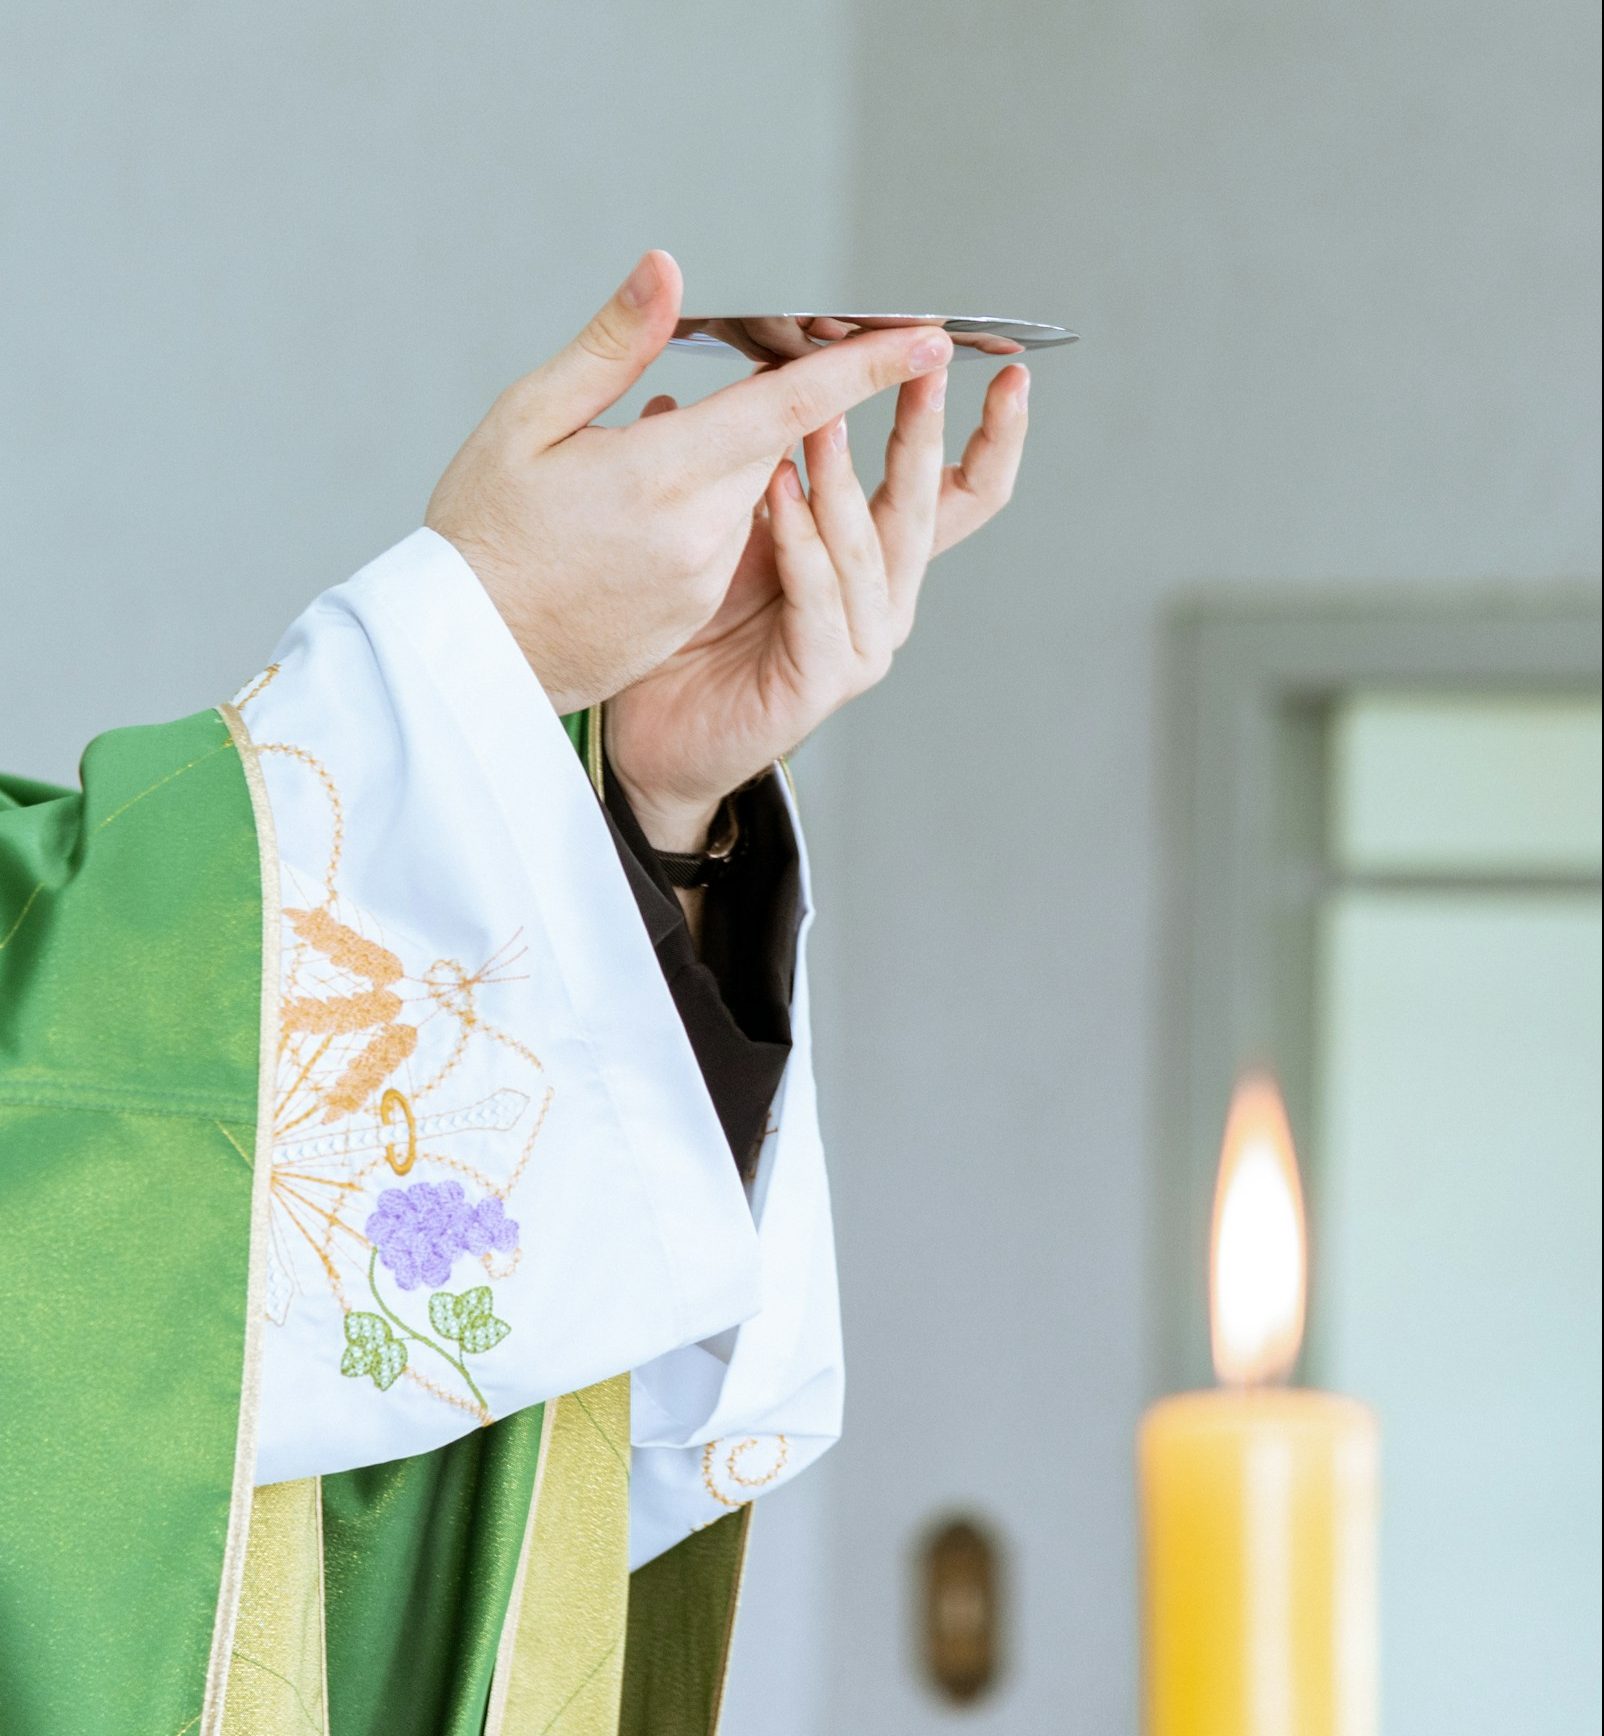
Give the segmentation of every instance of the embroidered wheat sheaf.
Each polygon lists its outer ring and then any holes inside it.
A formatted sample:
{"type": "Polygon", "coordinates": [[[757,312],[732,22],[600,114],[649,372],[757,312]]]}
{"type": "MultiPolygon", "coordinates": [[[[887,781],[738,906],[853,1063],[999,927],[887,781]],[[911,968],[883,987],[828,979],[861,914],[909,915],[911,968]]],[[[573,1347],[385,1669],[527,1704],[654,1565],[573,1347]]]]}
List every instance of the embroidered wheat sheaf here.
{"type": "MultiPolygon", "coordinates": [[[[538,1055],[489,1017],[496,984],[514,980],[523,951],[516,933],[475,968],[449,958],[410,958],[405,941],[389,936],[340,889],[348,821],[337,778],[318,757],[297,743],[267,742],[258,748],[303,775],[327,812],[327,848],[317,879],[304,886],[286,869],[283,903],[280,1040],[276,1070],[265,1317],[282,1325],[310,1284],[327,1286],[344,1320],[339,1370],[384,1394],[400,1379],[487,1424],[494,1419],[476,1377],[478,1359],[494,1353],[512,1328],[494,1312],[495,1287],[516,1270],[522,1253],[516,1197],[554,1095],[538,1055]],[[487,1093],[452,1095],[470,1060],[493,1058],[494,1087],[487,1093]]],[[[242,703],[264,690],[266,676],[242,703]]]]}

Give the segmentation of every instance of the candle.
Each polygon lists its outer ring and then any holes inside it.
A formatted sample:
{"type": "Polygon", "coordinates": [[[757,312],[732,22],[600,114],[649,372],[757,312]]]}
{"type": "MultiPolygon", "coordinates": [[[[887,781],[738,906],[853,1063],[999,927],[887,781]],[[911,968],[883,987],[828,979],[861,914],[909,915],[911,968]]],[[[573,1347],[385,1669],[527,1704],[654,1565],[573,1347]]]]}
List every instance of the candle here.
{"type": "Polygon", "coordinates": [[[1306,1232],[1295,1155],[1278,1091],[1269,1079],[1254,1075],[1239,1083],[1228,1121],[1215,1197],[1211,1281],[1211,1338],[1219,1389],[1163,1399],[1143,1419],[1138,1451],[1143,1520],[1144,1692],[1147,1736],[1374,1736],[1377,1716],[1376,1514],[1379,1435],[1373,1413],[1353,1399],[1276,1385],[1290,1374],[1301,1344],[1306,1302],[1306,1232]]]}

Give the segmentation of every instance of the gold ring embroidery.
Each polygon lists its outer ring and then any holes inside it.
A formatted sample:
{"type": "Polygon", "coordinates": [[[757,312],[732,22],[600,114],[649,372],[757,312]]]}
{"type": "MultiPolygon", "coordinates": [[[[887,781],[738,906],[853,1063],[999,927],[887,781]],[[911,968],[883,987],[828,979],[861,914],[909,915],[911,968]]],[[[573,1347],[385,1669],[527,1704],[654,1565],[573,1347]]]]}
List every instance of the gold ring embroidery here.
{"type": "Polygon", "coordinates": [[[404,1176],[412,1169],[417,1157],[417,1134],[414,1113],[404,1093],[393,1087],[385,1091],[380,1101],[379,1118],[381,1127],[389,1128],[392,1120],[392,1111],[399,1108],[405,1120],[407,1132],[407,1143],[404,1157],[397,1158],[394,1144],[386,1143],[384,1150],[385,1157],[393,1171],[399,1176],[404,1176]]]}
{"type": "MultiPolygon", "coordinates": [[[[733,1444],[723,1458],[722,1469],[726,1480],[739,1489],[754,1490],[768,1486],[780,1478],[788,1465],[790,1445],[787,1435],[761,1437],[749,1436],[733,1444]],[[775,1449],[774,1463],[760,1476],[745,1475],[739,1467],[742,1458],[766,1442],[775,1449]]],[[[726,1443],[716,1439],[705,1446],[702,1459],[702,1480],[707,1493],[717,1503],[733,1511],[746,1503],[727,1494],[719,1487],[716,1475],[719,1451],[726,1443]]]]}

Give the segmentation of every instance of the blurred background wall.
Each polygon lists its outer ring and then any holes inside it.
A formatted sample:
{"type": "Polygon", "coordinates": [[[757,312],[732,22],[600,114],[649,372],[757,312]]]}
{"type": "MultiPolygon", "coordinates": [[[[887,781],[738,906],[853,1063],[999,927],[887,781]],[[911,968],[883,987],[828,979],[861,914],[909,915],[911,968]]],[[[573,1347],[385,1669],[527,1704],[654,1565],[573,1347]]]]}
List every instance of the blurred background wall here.
{"type": "Polygon", "coordinates": [[[391,6],[207,5],[181,0],[26,9],[7,0],[0,104],[3,444],[7,528],[4,721],[11,757],[65,776],[86,733],[133,716],[201,706],[263,658],[301,603],[418,523],[435,477],[496,392],[578,329],[647,245],[671,245],[700,293],[763,300],[772,285],[824,295],[840,280],[850,127],[841,7],[810,0],[763,18],[717,4],[550,6],[494,0],[463,17],[414,0],[391,6]]]}
{"type": "MultiPolygon", "coordinates": [[[[730,1736],[1133,1729],[1136,1702],[1131,1433],[1141,1402],[1168,1377],[1154,1347],[1164,1295],[1195,1280],[1153,1210],[1166,1185],[1165,621],[1175,599],[1222,578],[1294,598],[1347,585],[1520,592],[1598,575],[1597,11],[1574,0],[1316,6],[1308,0],[996,0],[565,6],[217,7],[8,8],[0,106],[0,483],[5,505],[0,727],[7,764],[63,778],[95,729],[205,706],[256,668],[299,605],[416,523],[434,476],[494,391],[572,332],[644,245],[669,245],[684,263],[693,309],[845,302],[944,305],[1070,321],[1085,340],[1036,366],[1034,452],[1007,520],[939,566],[897,678],[826,729],[801,760],[824,910],[817,932],[821,1034],[851,1358],[849,1437],[828,1463],[763,1510],[730,1736]],[[993,1522],[1009,1550],[1009,1669],[973,1713],[941,1710],[915,1679],[909,1551],[931,1518],[956,1506],[993,1522]]],[[[727,377],[716,365],[672,360],[662,384],[691,394],[727,377]]],[[[955,375],[954,421],[977,404],[980,369],[955,375]]],[[[879,433],[871,414],[853,432],[862,459],[879,433]]]]}
{"type": "MultiPolygon", "coordinates": [[[[831,1467],[841,1537],[863,1538],[890,1506],[905,1539],[947,1502],[989,1511],[1013,1545],[1016,1676],[1009,1689],[955,1726],[989,1732],[1130,1731],[1136,1714],[1131,1423],[1160,1366],[1145,1358],[1168,1286],[1202,1287],[1201,1260],[1178,1277],[1182,1248],[1149,1237],[1149,1203],[1167,1179],[1160,1105],[1173,978],[1165,923],[1163,621],[1176,595],[1204,581],[1255,581],[1269,589],[1533,584],[1598,573],[1596,16],[1564,0],[1515,15],[1494,0],[1328,6],[1297,0],[972,4],[895,0],[862,11],[849,285],[860,296],[1065,311],[1085,341],[1035,367],[1033,443],[1018,505],[991,533],[938,566],[896,679],[841,718],[829,737],[834,966],[827,968],[835,1173],[852,1349],[852,1430],[831,1467]]],[[[860,1550],[835,1588],[843,1655],[831,1731],[941,1728],[910,1676],[869,1663],[907,1653],[906,1559],[860,1550]]]]}

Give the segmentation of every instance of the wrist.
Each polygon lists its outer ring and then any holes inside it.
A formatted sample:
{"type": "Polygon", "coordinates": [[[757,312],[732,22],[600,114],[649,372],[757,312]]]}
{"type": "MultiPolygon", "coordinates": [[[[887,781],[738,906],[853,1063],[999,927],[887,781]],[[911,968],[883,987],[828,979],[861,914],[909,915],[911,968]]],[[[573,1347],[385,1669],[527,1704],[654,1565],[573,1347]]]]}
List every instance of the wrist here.
{"type": "Polygon", "coordinates": [[[644,836],[654,850],[676,853],[693,853],[706,849],[710,830],[722,803],[722,797],[709,800],[678,800],[649,794],[632,785],[614,766],[614,771],[644,836]]]}
{"type": "Polygon", "coordinates": [[[432,515],[425,518],[426,526],[451,544],[478,581],[558,715],[582,710],[599,695],[575,677],[560,623],[546,619],[539,606],[538,593],[526,576],[507,564],[495,548],[463,530],[435,520],[432,515]]]}

